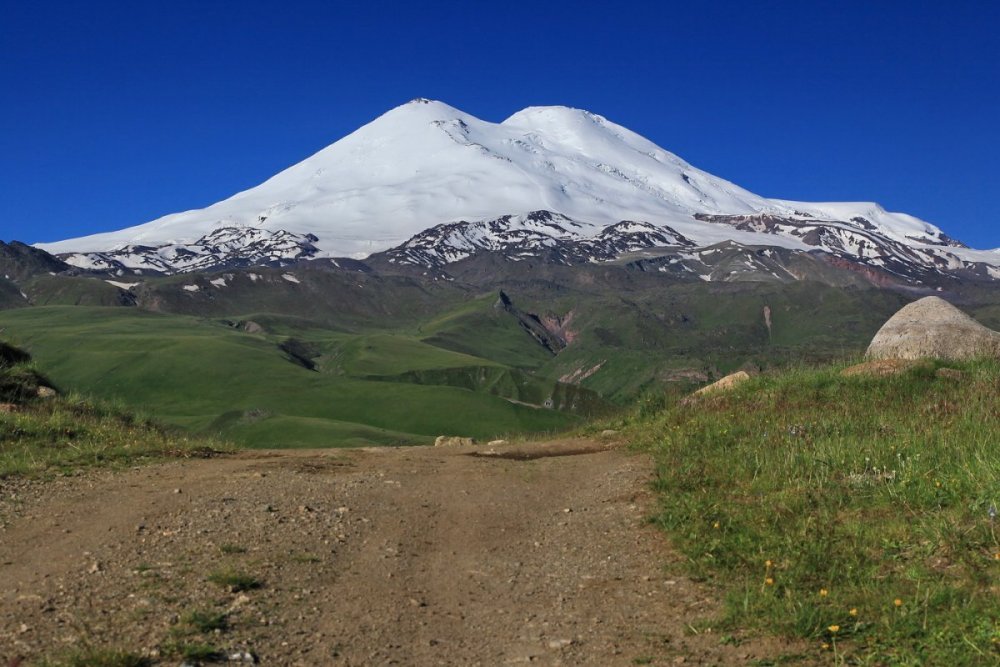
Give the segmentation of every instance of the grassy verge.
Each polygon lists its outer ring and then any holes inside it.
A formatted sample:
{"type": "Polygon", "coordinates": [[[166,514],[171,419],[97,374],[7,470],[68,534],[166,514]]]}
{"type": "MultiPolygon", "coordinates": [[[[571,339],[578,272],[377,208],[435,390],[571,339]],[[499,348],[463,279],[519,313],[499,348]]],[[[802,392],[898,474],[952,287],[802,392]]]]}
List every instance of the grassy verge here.
{"type": "Polygon", "coordinates": [[[994,665],[1000,663],[1000,545],[996,509],[1000,502],[1000,364],[984,362],[954,365],[962,375],[943,376],[931,362],[889,378],[842,377],[837,369],[792,371],[782,375],[759,377],[727,394],[645,411],[625,428],[658,458],[658,487],[662,504],[657,520],[687,557],[692,571],[726,590],[725,624],[728,628],[809,638],[837,664],[892,665],[994,665]]]}
{"type": "Polygon", "coordinates": [[[152,663],[149,659],[135,653],[113,649],[81,649],[68,651],[61,657],[51,660],[45,660],[39,663],[39,667],[151,667],[152,663]]]}
{"type": "Polygon", "coordinates": [[[11,476],[30,476],[72,472],[84,467],[127,465],[140,460],[170,457],[203,456],[227,447],[219,443],[184,436],[151,421],[139,418],[125,410],[93,404],[79,399],[52,398],[18,406],[16,412],[0,413],[0,479],[11,476]]]}
{"type": "Polygon", "coordinates": [[[12,476],[27,476],[73,471],[82,467],[134,463],[137,459],[173,456],[208,455],[219,446],[206,440],[191,440],[123,409],[88,402],[77,397],[66,398],[59,395],[47,378],[34,367],[28,353],[0,341],[0,480],[12,476]]]}

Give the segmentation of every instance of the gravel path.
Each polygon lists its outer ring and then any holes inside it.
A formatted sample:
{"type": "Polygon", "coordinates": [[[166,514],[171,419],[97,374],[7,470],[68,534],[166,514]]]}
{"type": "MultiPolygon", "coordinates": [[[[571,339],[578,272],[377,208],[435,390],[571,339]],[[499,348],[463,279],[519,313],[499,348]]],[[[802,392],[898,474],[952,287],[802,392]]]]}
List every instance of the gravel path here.
{"type": "Polygon", "coordinates": [[[253,653],[264,665],[508,665],[745,664],[789,650],[773,640],[724,643],[719,633],[692,631],[718,610],[710,591],[684,578],[661,533],[643,522],[651,510],[651,461],[589,440],[502,447],[484,457],[482,448],[463,447],[245,452],[229,457],[174,462],[113,473],[103,472],[41,483],[0,485],[0,666],[56,655],[75,647],[116,647],[151,656],[154,664],[180,665],[171,644],[202,643],[232,655],[253,653]],[[187,620],[192,611],[225,614],[226,628],[201,634],[187,620]],[[237,592],[208,579],[219,574],[242,574],[258,581],[261,587],[237,592]]]}

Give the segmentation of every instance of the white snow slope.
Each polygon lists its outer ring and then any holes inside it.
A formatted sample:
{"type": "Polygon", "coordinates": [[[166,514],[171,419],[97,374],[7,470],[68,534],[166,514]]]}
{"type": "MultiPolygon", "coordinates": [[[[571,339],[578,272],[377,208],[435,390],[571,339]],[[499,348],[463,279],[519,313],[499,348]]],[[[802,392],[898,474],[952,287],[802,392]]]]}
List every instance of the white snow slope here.
{"type": "MultiPolygon", "coordinates": [[[[599,228],[628,219],[667,225],[702,246],[730,239],[746,243],[806,249],[795,237],[736,230],[731,225],[694,220],[693,214],[713,215],[766,214],[845,221],[859,215],[876,227],[879,234],[911,246],[940,245],[943,239],[940,229],[913,216],[887,212],[875,203],[804,203],[764,198],[696,168],[631,131],[587,111],[564,107],[530,107],[497,124],[483,121],[443,103],[418,99],[392,110],[335,143],[259,185],[206,208],[174,214],[124,230],[38,245],[51,253],[106,251],[132,245],[190,244],[220,228],[243,227],[314,235],[320,255],[361,257],[397,246],[429,227],[450,221],[487,219],[539,210],[554,211],[599,228]]],[[[998,262],[1000,254],[949,247],[948,251],[974,260],[998,262]]]]}

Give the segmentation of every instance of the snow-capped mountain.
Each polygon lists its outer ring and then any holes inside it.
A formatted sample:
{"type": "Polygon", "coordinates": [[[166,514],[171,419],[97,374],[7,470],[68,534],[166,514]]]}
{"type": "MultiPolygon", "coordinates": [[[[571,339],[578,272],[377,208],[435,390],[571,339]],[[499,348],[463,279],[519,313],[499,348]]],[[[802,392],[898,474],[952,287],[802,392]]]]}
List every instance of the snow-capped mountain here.
{"type": "Polygon", "coordinates": [[[652,247],[705,248],[728,240],[747,246],[775,246],[803,252],[823,252],[911,278],[908,266],[939,272],[968,271],[987,277],[1000,276],[1000,251],[973,251],[954,241],[933,225],[905,214],[891,213],[872,203],[806,203],[763,198],[693,166],[633,132],[587,111],[562,107],[531,107],[499,123],[486,122],[440,102],[419,99],[398,107],[260,185],[206,208],[175,214],[120,231],[40,245],[76,266],[125,270],[187,271],[234,264],[286,262],[309,257],[349,256],[359,258],[384,251],[396,263],[441,266],[478,252],[535,253],[541,249],[561,248],[568,261],[606,261],[626,252],[652,247]]]}
{"type": "Polygon", "coordinates": [[[313,244],[316,240],[316,236],[295,234],[284,230],[273,231],[251,227],[221,227],[189,243],[168,242],[155,245],[126,245],[103,251],[72,253],[65,255],[65,262],[82,269],[125,273],[139,273],[146,271],[161,273],[188,272],[215,268],[262,265],[282,265],[296,260],[314,257],[319,252],[313,244]]]}

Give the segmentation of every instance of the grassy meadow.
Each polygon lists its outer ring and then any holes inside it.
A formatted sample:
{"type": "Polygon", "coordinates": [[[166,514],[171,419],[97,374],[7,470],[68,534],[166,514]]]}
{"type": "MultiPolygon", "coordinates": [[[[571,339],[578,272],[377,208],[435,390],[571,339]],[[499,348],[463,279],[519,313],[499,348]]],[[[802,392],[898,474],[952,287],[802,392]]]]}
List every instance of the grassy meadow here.
{"type": "Polygon", "coordinates": [[[995,665],[1000,663],[1000,448],[1000,366],[995,362],[948,364],[959,373],[939,370],[943,364],[928,362],[895,377],[841,376],[838,367],[759,376],[730,392],[687,402],[647,403],[637,414],[617,425],[657,458],[660,509],[654,520],[685,555],[692,573],[723,588],[727,603],[718,625],[738,641],[740,631],[765,632],[807,639],[835,665],[995,665]]]}
{"type": "MultiPolygon", "coordinates": [[[[528,374],[491,359],[439,347],[423,341],[418,333],[349,333],[306,327],[292,318],[281,333],[251,334],[214,319],[156,313],[130,308],[52,306],[0,311],[0,325],[12,342],[29,351],[58,387],[120,404],[196,433],[227,438],[246,446],[275,447],[424,444],[441,434],[487,439],[517,433],[565,430],[582,422],[583,414],[532,407],[561,392],[554,380],[528,374]],[[309,369],[285,350],[291,334],[308,356],[309,369]]],[[[499,327],[504,342],[516,333],[531,341],[527,334],[499,327]]]]}

